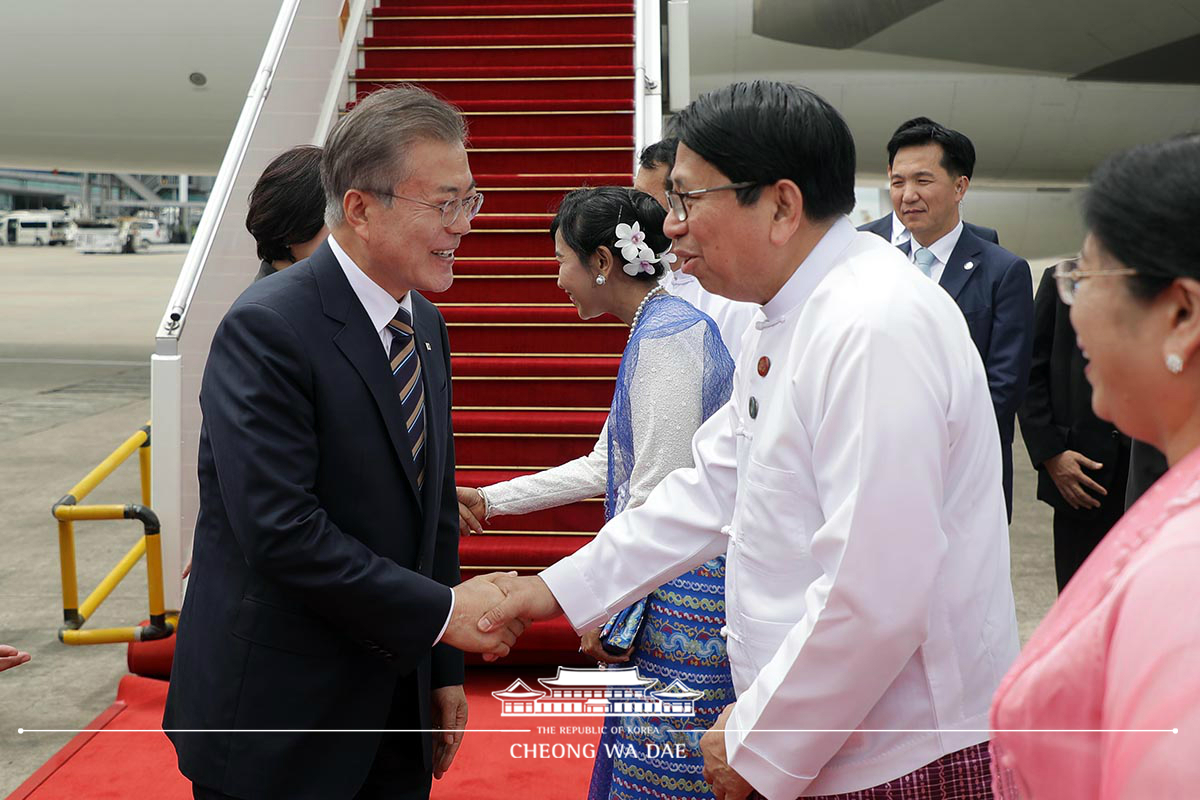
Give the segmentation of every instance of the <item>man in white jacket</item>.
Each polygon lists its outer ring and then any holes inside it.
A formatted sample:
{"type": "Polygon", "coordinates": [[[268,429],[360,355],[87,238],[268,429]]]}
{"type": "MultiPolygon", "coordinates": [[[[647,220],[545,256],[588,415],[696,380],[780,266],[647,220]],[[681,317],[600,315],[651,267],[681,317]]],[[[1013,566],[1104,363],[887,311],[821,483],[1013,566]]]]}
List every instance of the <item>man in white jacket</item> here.
{"type": "Polygon", "coordinates": [[[955,303],[883,239],[856,231],[846,215],[853,208],[854,144],[845,122],[829,104],[808,90],[776,82],[739,83],[700,98],[677,116],[679,136],[667,228],[683,270],[720,295],[761,305],[762,314],[744,335],[732,400],[699,429],[693,442],[695,467],[668,475],[640,508],[614,518],[589,545],[535,577],[497,579],[509,597],[480,622],[483,629],[515,616],[540,618],[564,612],[578,631],[586,630],[663,582],[719,554],[727,554],[727,640],[737,700],[702,740],[707,774],[718,800],[739,800],[754,791],[771,800],[858,792],[854,798],[990,797],[987,715],[990,698],[1018,650],[996,424],[982,363],[955,303]]]}

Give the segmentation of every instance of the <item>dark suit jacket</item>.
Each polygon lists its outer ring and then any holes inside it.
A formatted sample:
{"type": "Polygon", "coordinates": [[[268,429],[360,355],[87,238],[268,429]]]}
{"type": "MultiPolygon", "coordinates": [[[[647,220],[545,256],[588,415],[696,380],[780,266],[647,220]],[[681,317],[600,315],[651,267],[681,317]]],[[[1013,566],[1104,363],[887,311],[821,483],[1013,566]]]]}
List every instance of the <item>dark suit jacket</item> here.
{"type": "MultiPolygon", "coordinates": [[[[462,654],[444,645],[432,647],[450,611],[452,585],[459,581],[457,512],[450,410],[450,360],[446,326],[435,306],[413,293],[414,326],[426,385],[426,483],[419,493],[398,394],[381,341],[329,247],[324,243],[311,258],[251,287],[236,301],[215,333],[202,383],[199,465],[200,506],[193,551],[193,569],[181,617],[163,728],[210,729],[385,729],[393,707],[405,709],[413,728],[430,728],[430,688],[463,683],[462,654]]],[[[363,783],[376,753],[380,734],[238,733],[172,733],[182,773],[194,782],[238,797],[351,798],[363,783]]],[[[424,735],[422,756],[430,768],[431,740],[424,735]]]]}
{"type": "MultiPolygon", "coordinates": [[[[874,233],[890,242],[892,235],[893,214],[890,213],[884,217],[858,227],[858,230],[874,233]]],[[[980,238],[998,244],[998,234],[996,230],[983,226],[976,225],[963,220],[964,228],[970,231],[980,238]]]]}
{"type": "Polygon", "coordinates": [[[1116,484],[1123,447],[1128,447],[1128,439],[1110,423],[1099,419],[1092,410],[1092,389],[1084,373],[1085,362],[1069,319],[1069,309],[1059,298],[1052,269],[1047,269],[1042,276],[1035,299],[1033,348],[1027,393],[1018,413],[1023,437],[1033,465],[1038,471],[1037,498],[1052,506],[1056,512],[1083,518],[1106,516],[1124,509],[1125,486],[1116,484]],[[1103,468],[1087,473],[1109,493],[1097,498],[1101,504],[1097,509],[1073,509],[1060,494],[1044,465],[1046,460],[1069,449],[1103,464],[1103,468]]]}
{"type": "MultiPolygon", "coordinates": [[[[965,225],[939,282],[957,303],[965,316],[972,339],[981,355],[987,376],[1001,440],[1003,486],[1010,522],[1012,513],[1012,448],[1016,412],[1024,397],[1029,371],[1032,336],[1033,308],[1032,278],[1028,263],[1014,254],[973,234],[965,225]]],[[[863,227],[890,241],[890,226],[885,234],[863,227]]],[[[907,253],[911,242],[899,248],[907,253]]]]}

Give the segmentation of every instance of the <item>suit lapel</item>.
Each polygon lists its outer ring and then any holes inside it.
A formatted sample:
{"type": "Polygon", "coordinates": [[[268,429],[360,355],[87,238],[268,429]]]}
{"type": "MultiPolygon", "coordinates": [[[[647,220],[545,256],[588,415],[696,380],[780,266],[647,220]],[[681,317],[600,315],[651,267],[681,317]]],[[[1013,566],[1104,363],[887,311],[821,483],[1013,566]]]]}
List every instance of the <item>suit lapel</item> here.
{"type": "Polygon", "coordinates": [[[352,364],[368,388],[381,414],[392,444],[415,496],[421,501],[416,480],[417,474],[403,420],[403,412],[398,390],[388,368],[387,357],[378,334],[350,286],[339,264],[327,244],[323,244],[310,258],[319,287],[326,315],[344,324],[332,337],[335,345],[352,364]]]}
{"type": "Polygon", "coordinates": [[[979,261],[983,250],[982,241],[964,227],[957,243],[944,270],[939,283],[952,297],[956,299],[979,265],[979,261]]]}

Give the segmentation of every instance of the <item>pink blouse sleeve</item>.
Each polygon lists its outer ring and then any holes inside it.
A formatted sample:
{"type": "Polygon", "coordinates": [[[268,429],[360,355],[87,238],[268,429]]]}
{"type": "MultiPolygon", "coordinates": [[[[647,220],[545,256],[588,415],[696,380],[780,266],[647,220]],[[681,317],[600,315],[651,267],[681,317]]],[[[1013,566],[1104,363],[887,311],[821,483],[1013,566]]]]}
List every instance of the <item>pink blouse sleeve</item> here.
{"type": "Polygon", "coordinates": [[[1186,533],[1175,531],[1171,538],[1191,539],[1161,549],[1140,566],[1128,584],[1110,625],[1104,700],[1103,728],[1108,729],[1178,729],[1178,733],[1110,733],[1102,735],[1102,800],[1200,796],[1200,582],[1200,527],[1186,533]]]}

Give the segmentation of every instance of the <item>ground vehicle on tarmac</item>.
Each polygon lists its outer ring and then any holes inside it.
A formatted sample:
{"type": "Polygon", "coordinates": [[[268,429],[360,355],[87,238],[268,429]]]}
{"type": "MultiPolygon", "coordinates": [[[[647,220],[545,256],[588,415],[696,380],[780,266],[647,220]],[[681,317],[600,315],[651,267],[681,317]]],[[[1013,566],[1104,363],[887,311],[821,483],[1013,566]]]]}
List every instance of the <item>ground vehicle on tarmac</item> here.
{"type": "Polygon", "coordinates": [[[73,237],[74,224],[67,216],[65,211],[40,209],[15,211],[0,217],[0,244],[15,245],[50,246],[68,244],[73,237]]]}
{"type": "Polygon", "coordinates": [[[170,234],[167,226],[161,224],[159,220],[150,218],[138,218],[131,221],[131,225],[136,231],[139,249],[145,249],[154,244],[166,244],[170,242],[170,234]]]}
{"type": "Polygon", "coordinates": [[[132,220],[82,220],[77,223],[78,228],[75,240],[75,251],[82,253],[132,253],[142,251],[142,247],[139,228],[135,228],[132,220]]]}

